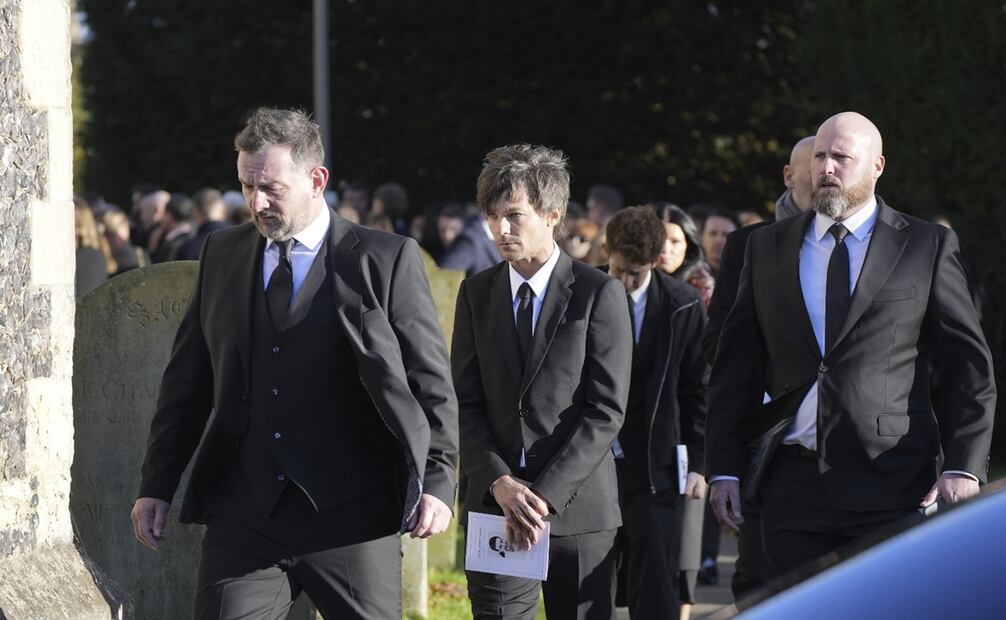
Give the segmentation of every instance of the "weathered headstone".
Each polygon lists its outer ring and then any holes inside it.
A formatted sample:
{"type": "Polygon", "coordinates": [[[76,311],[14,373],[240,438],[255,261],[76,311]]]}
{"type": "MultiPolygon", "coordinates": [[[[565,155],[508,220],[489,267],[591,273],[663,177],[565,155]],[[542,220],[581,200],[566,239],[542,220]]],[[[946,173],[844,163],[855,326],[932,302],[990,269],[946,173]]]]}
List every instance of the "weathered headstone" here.
{"type": "Polygon", "coordinates": [[[167,541],[156,555],[133,538],[129,513],[138,488],[139,473],[162,372],[168,359],[173,338],[193,288],[197,267],[196,262],[177,262],[129,272],[108,282],[80,300],[77,308],[73,387],[75,454],[72,468],[70,507],[79,542],[89,557],[133,597],[137,618],[166,619],[190,617],[202,527],[177,523],[177,501],[173,504],[166,531],[167,541]]]}
{"type": "MultiPolygon", "coordinates": [[[[196,261],[167,263],[133,271],[114,278],[80,300],[77,306],[73,388],[75,444],[71,489],[70,508],[80,544],[93,561],[133,598],[137,619],[168,620],[190,617],[203,526],[177,523],[178,500],[172,504],[166,531],[167,541],[157,554],[135,541],[129,515],[138,487],[140,469],[162,373],[168,359],[174,337],[196,280],[196,261]]],[[[302,597],[290,618],[312,618],[306,597],[302,597]]],[[[188,481],[188,473],[182,479],[177,500],[188,481]]]]}

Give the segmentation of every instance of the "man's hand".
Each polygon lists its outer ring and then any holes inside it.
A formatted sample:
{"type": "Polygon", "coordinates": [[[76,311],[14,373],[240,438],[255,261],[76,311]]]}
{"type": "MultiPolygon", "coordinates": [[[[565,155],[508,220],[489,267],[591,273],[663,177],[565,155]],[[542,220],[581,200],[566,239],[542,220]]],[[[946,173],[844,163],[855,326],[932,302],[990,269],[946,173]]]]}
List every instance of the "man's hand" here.
{"type": "Polygon", "coordinates": [[[730,479],[722,479],[711,483],[710,502],[719,522],[737,531],[743,522],[741,511],[739,481],[730,479]]]}
{"type": "Polygon", "coordinates": [[[131,512],[131,518],[133,523],[134,535],[139,541],[154,551],[158,551],[162,542],[166,539],[163,534],[170,505],[168,502],[156,498],[142,497],[137,499],[131,512]]]}
{"type": "Polygon", "coordinates": [[[413,526],[410,533],[411,538],[427,538],[445,531],[452,517],[452,511],[450,507],[437,497],[429,494],[422,494],[415,514],[413,518],[413,526]]]}
{"type": "Polygon", "coordinates": [[[491,488],[492,494],[502,509],[508,525],[507,534],[514,537],[509,541],[518,549],[526,549],[539,541],[544,532],[544,522],[542,518],[548,515],[548,507],[546,502],[531,490],[529,482],[506,475],[496,479],[491,488]]]}
{"type": "Polygon", "coordinates": [[[979,494],[979,483],[971,477],[954,473],[945,473],[940,475],[936,483],[919,505],[925,507],[935,502],[938,496],[943,498],[947,505],[952,505],[979,494]]]}
{"type": "Polygon", "coordinates": [[[703,475],[693,472],[688,472],[684,492],[684,497],[688,498],[700,500],[704,498],[707,490],[707,484],[703,475]]]}

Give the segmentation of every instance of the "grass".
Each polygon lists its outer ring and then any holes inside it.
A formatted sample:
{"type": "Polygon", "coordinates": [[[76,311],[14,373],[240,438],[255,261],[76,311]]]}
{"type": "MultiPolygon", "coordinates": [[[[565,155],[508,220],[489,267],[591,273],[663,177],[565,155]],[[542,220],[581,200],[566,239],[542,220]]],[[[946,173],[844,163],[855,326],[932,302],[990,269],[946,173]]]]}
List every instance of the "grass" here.
{"type": "MultiPolygon", "coordinates": [[[[459,570],[446,570],[431,568],[429,575],[429,613],[428,618],[432,620],[471,620],[472,616],[467,591],[467,584],[464,572],[459,570]]],[[[545,620],[543,603],[540,597],[536,616],[536,620],[545,620]]],[[[408,620],[422,620],[417,616],[409,616],[408,620]]]]}

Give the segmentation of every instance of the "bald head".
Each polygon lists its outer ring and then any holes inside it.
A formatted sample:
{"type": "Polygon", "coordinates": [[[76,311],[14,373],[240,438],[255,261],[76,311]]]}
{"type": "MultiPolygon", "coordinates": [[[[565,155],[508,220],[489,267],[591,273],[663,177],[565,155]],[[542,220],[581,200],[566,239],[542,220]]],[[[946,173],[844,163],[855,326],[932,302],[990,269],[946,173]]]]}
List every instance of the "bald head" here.
{"type": "Polygon", "coordinates": [[[785,186],[789,189],[793,201],[802,212],[809,209],[812,191],[812,183],[810,171],[810,165],[816,136],[807,136],[796,143],[792,149],[789,162],[783,169],[785,186]]]}
{"type": "Polygon", "coordinates": [[[812,191],[811,208],[838,221],[843,221],[866,205],[873,196],[876,184],[884,169],[885,161],[882,152],[882,139],[879,131],[869,119],[855,112],[844,112],[828,118],[820,127],[815,137],[811,167],[812,191]]]}

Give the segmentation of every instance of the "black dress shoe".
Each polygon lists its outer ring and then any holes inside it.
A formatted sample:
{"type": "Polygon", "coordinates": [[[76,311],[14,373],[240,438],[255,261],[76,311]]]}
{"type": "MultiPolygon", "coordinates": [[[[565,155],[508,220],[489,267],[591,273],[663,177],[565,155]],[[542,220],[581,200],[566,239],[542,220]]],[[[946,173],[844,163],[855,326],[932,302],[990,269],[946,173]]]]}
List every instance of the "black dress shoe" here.
{"type": "Polygon", "coordinates": [[[711,558],[706,558],[703,561],[697,575],[697,581],[704,585],[717,585],[719,581],[718,574],[718,568],[716,562],[711,558]]]}

